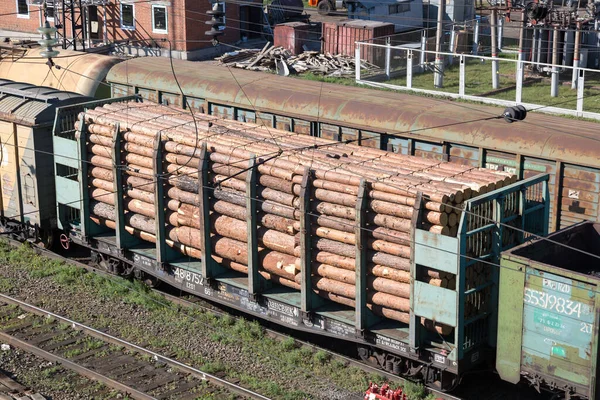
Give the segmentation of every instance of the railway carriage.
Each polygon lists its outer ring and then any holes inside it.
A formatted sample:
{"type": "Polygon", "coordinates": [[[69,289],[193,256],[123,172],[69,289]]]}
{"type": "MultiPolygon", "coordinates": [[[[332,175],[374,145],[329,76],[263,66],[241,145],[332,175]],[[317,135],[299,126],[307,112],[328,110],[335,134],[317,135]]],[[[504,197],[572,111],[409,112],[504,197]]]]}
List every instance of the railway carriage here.
{"type": "Polygon", "coordinates": [[[600,292],[600,223],[584,222],[547,236],[552,241],[536,240],[504,252],[501,258],[499,310],[499,335],[496,366],[501,378],[514,384],[525,379],[538,388],[559,390],[566,399],[597,399],[600,392],[597,374],[599,364],[598,349],[600,337],[598,333],[600,292]]]}
{"type": "MultiPolygon", "coordinates": [[[[6,80],[0,80],[0,199],[0,227],[5,232],[17,232],[22,239],[28,239],[46,247],[50,245],[56,225],[55,188],[51,177],[54,166],[52,139],[53,124],[57,107],[83,102],[89,98],[75,93],[6,80]]],[[[77,153],[71,153],[69,157],[77,160],[77,153]]]]}
{"type": "MultiPolygon", "coordinates": [[[[103,140],[93,134],[105,130],[94,125],[88,135],[83,112],[98,116],[118,113],[120,102],[129,102],[137,97],[126,97],[60,108],[57,114],[54,135],[55,170],[70,166],[72,178],[56,175],[58,225],[65,241],[89,248],[97,264],[114,273],[165,282],[186,291],[263,319],[295,329],[347,341],[357,346],[361,357],[372,360],[390,372],[422,380],[443,390],[449,390],[457,385],[463,373],[493,360],[496,335],[498,269],[484,267],[499,261],[500,252],[522,242],[526,237],[507,229],[504,225],[517,226],[539,235],[547,233],[549,205],[548,174],[543,174],[513,183],[464,201],[455,233],[436,234],[425,221],[430,210],[415,206],[411,228],[407,228],[412,255],[406,259],[406,273],[410,275],[410,310],[405,308],[407,319],[376,316],[366,294],[370,277],[371,244],[351,246],[355,277],[351,304],[322,299],[311,286],[312,252],[318,248],[309,228],[292,254],[305,254],[295,259],[302,264],[294,270],[308,275],[293,281],[271,278],[263,282],[265,263],[253,250],[265,231],[256,231],[256,239],[248,233],[247,264],[242,248],[232,256],[245,265],[225,262],[212,241],[216,235],[215,206],[221,197],[210,190],[212,180],[223,167],[201,149],[193,153],[198,170],[189,172],[194,178],[185,185],[196,188],[198,194],[180,200],[199,209],[188,224],[204,234],[180,246],[167,229],[175,229],[169,212],[175,191],[159,177],[174,171],[165,164],[166,144],[155,141],[153,152],[138,150],[154,157],[153,169],[147,173],[155,177],[146,197],[153,205],[137,208],[150,222],[134,226],[126,197],[135,187],[128,186],[131,176],[138,177],[145,171],[125,161],[127,143],[121,134],[110,139],[111,147],[103,152],[118,155],[98,170],[101,152],[93,145],[103,140]],[[99,191],[93,187],[102,175],[114,180],[114,191],[99,191]],[[447,276],[453,285],[435,286],[429,277],[430,273],[447,276]],[[94,193],[110,198],[100,207],[94,193]],[[78,151],[79,161],[67,158],[78,151]]],[[[315,193],[303,174],[307,187],[296,200],[305,205],[294,214],[298,224],[312,224],[303,210],[318,209],[320,203],[308,193],[315,193]]],[[[247,229],[258,229],[264,221],[257,210],[247,214],[247,229]]],[[[144,113],[144,106],[137,111],[131,102],[119,111],[135,117],[144,113]]],[[[251,124],[239,124],[249,138],[262,127],[251,124]]],[[[260,180],[258,163],[246,173],[246,179],[260,180]]],[[[366,205],[356,205],[356,221],[365,221],[366,205]]],[[[266,187],[258,186],[256,195],[262,203],[266,187]]],[[[228,124],[214,120],[212,129],[217,129],[228,124]]],[[[283,139],[285,131],[275,131],[274,135],[283,139]]],[[[209,117],[198,115],[200,125],[209,117]]],[[[165,108],[172,115],[184,112],[165,108]]],[[[288,268],[279,262],[271,268],[288,268]]],[[[126,123],[135,130],[136,123],[126,123]]]]}

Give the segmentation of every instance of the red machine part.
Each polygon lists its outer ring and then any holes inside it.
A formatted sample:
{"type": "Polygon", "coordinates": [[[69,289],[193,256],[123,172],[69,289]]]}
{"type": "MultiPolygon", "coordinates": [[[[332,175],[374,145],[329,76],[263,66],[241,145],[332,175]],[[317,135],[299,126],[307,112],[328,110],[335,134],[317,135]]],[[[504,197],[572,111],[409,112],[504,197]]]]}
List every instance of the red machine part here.
{"type": "Polygon", "coordinates": [[[365,394],[364,399],[367,400],[409,400],[407,396],[403,392],[403,388],[398,388],[394,390],[386,383],[381,386],[381,389],[378,385],[371,382],[365,394]]]}
{"type": "Polygon", "coordinates": [[[63,234],[61,234],[60,237],[60,243],[62,247],[66,250],[67,250],[70,248],[70,244],[71,240],[70,239],[67,235],[63,234]]]}

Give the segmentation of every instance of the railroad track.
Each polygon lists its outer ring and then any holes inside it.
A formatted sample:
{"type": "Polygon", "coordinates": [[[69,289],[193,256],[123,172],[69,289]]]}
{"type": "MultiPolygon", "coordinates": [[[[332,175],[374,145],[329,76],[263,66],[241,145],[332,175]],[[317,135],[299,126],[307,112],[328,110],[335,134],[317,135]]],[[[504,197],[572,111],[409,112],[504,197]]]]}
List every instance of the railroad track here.
{"type": "Polygon", "coordinates": [[[131,398],[147,400],[154,399],[193,399],[211,394],[222,393],[232,394],[239,398],[268,400],[268,398],[240,386],[235,382],[231,382],[182,363],[167,356],[162,355],[80,323],[0,293],[0,340],[49,361],[58,363],[63,367],[127,395],[131,398]]]}

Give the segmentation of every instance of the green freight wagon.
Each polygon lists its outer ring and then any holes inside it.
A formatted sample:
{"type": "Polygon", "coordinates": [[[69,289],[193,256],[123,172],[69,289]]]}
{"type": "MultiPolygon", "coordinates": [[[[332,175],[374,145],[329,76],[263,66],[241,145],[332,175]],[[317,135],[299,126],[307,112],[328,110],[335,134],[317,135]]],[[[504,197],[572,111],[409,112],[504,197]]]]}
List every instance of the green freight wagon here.
{"type": "Polygon", "coordinates": [[[539,390],[546,389],[560,392],[567,398],[597,399],[599,392],[596,374],[598,366],[598,319],[600,279],[600,223],[584,222],[554,233],[546,239],[539,239],[504,252],[501,259],[497,361],[496,365],[502,379],[514,383],[523,379],[528,381],[539,390]]]}
{"type": "MultiPolygon", "coordinates": [[[[445,390],[453,389],[462,374],[492,361],[496,342],[498,282],[498,264],[501,252],[523,242],[522,230],[547,235],[549,206],[548,174],[543,174],[519,181],[464,201],[458,221],[458,233],[454,236],[439,235],[421,227],[419,222],[427,211],[417,199],[411,222],[412,249],[409,262],[410,284],[410,323],[386,318],[371,318],[366,298],[368,247],[355,243],[355,308],[316,297],[310,283],[311,257],[305,255],[300,268],[305,277],[297,290],[280,285],[256,285],[259,268],[251,239],[247,242],[247,273],[224,268],[215,258],[187,256],[167,244],[165,216],[165,179],[154,179],[151,184],[156,207],[146,213],[154,212],[154,241],[132,237],[125,228],[126,212],[123,193],[128,190],[121,180],[126,172],[120,159],[123,135],[115,133],[111,151],[115,158],[107,171],[114,179],[114,227],[99,224],[92,213],[91,182],[94,178],[89,169],[94,154],[89,151],[91,140],[84,117],[79,116],[78,131],[73,128],[78,114],[106,103],[102,101],[60,109],[57,115],[54,134],[55,164],[70,162],[69,154],[79,154],[78,165],[72,164],[77,180],[56,175],[58,225],[64,232],[62,239],[89,248],[96,264],[116,274],[133,275],[144,280],[161,281],[250,315],[298,330],[345,341],[350,346],[354,343],[362,357],[376,360],[383,369],[399,375],[408,375],[445,390]],[[428,269],[450,275],[455,284],[446,288],[429,284],[428,269]],[[428,329],[423,320],[433,321],[451,328],[449,332],[428,329]]],[[[201,147],[198,153],[198,198],[198,231],[211,233],[210,214],[218,189],[210,186],[209,173],[217,163],[201,147]]],[[[309,194],[315,190],[307,168],[302,177],[303,188],[298,196],[300,227],[310,223],[309,213],[299,211],[315,209],[317,200],[309,194]]],[[[166,143],[155,141],[152,146],[153,177],[163,177],[166,173],[161,152],[166,148],[166,143]]],[[[366,201],[357,201],[355,211],[356,229],[364,230],[366,201]]],[[[300,241],[300,254],[310,253],[313,239],[309,229],[304,229],[300,241]]],[[[247,169],[246,185],[259,181],[258,164],[247,169]]],[[[250,205],[247,217],[248,226],[254,231],[259,224],[257,214],[250,205]]],[[[209,235],[203,234],[203,249],[212,249],[209,235]]],[[[258,194],[248,198],[265,199],[258,194]]]]}

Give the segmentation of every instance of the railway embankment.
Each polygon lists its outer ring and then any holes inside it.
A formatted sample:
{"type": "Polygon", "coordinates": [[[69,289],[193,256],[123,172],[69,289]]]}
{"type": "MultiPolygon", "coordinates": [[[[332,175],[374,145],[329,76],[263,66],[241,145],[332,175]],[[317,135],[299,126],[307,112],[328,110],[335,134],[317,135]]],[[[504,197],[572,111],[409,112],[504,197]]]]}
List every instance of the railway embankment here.
{"type": "MultiPolygon", "coordinates": [[[[271,398],[284,399],[343,399],[360,398],[370,380],[380,381],[384,378],[371,375],[331,358],[327,353],[296,346],[293,340],[277,340],[269,337],[258,323],[228,316],[219,317],[210,312],[179,307],[152,293],[141,283],[89,273],[79,267],[38,255],[26,245],[15,249],[5,242],[0,242],[0,291],[61,315],[158,352],[226,379],[231,380],[271,398]]],[[[416,386],[408,389],[414,393],[414,399],[423,398],[423,388],[416,386]]],[[[69,384],[65,383],[65,392],[69,393],[69,384]]]]}

